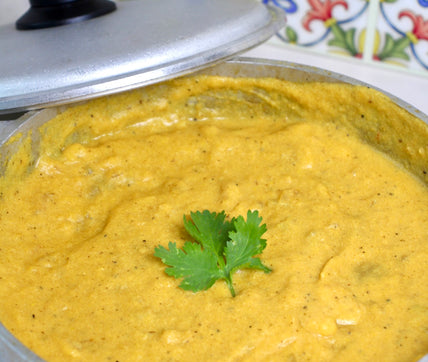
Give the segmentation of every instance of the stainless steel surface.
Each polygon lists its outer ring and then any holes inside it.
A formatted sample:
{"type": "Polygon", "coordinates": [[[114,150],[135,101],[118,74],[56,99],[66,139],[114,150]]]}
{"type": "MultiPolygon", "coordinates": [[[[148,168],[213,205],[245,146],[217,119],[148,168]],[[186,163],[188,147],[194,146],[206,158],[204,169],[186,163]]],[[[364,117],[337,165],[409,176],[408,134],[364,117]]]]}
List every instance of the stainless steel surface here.
{"type": "Polygon", "coordinates": [[[19,362],[23,361],[30,362],[43,362],[43,360],[41,359],[31,351],[23,345],[6,330],[2,324],[0,324],[0,361],[5,362],[19,362]]]}
{"type": "MultiPolygon", "coordinates": [[[[238,77],[242,76],[261,77],[272,77],[300,82],[320,81],[321,82],[335,82],[367,86],[367,84],[345,76],[321,69],[292,63],[260,59],[248,58],[237,58],[219,65],[202,70],[201,73],[238,77]]],[[[24,134],[31,131],[35,146],[34,150],[37,152],[37,128],[42,124],[52,118],[58,111],[54,108],[37,111],[33,111],[26,114],[17,120],[4,123],[0,123],[0,167],[4,166],[7,156],[13,152],[17,144],[16,143],[8,144],[6,141],[10,136],[19,132],[24,134]]],[[[10,334],[0,323],[0,360],[6,362],[19,362],[23,361],[42,362],[39,358],[31,353],[10,334]]],[[[424,114],[409,104],[395,97],[391,97],[395,103],[417,117],[428,125],[428,115],[424,114]]],[[[428,355],[418,361],[420,362],[428,362],[428,355]]],[[[0,168],[0,176],[4,169],[0,168]]]]}
{"type": "Polygon", "coordinates": [[[118,8],[114,13],[97,18],[56,28],[27,31],[17,31],[12,23],[0,26],[0,113],[33,109],[72,102],[134,88],[185,74],[224,60],[264,42],[284,25],[284,19],[278,8],[269,8],[257,0],[169,0],[149,1],[129,0],[116,3],[118,8]]]}

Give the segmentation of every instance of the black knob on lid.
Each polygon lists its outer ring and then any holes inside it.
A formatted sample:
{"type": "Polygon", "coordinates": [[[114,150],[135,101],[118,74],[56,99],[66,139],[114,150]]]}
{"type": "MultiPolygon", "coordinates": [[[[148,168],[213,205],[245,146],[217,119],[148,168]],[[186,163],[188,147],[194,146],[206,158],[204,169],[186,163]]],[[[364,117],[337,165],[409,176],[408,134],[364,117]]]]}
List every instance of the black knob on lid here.
{"type": "Polygon", "coordinates": [[[111,12],[116,9],[115,3],[109,0],[29,0],[31,8],[26,13],[17,20],[16,24],[16,28],[20,30],[27,30],[45,28],[68,24],[97,17],[111,12]]]}

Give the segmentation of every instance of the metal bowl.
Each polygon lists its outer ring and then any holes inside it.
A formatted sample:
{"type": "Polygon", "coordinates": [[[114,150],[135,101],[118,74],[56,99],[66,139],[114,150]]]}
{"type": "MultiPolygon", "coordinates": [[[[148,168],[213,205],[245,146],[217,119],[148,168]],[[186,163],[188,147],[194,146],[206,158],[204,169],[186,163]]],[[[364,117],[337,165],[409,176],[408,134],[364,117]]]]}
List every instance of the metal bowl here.
{"type": "MultiPolygon", "coordinates": [[[[423,152],[410,152],[412,157],[408,157],[409,147],[414,150],[425,149],[428,144],[428,116],[407,103],[395,97],[379,90],[392,100],[392,107],[401,111],[395,112],[392,108],[388,123],[374,123],[368,120],[347,125],[354,128],[363,140],[376,149],[386,154],[398,162],[428,185],[427,155],[423,152]],[[387,140],[379,139],[377,132],[381,129],[392,134],[387,140]],[[414,116],[408,117],[408,113],[414,116]],[[407,117],[403,117],[404,113],[407,117]]],[[[250,58],[237,58],[235,59],[206,69],[197,73],[238,77],[271,77],[298,82],[317,82],[340,83],[363,86],[374,88],[365,83],[345,76],[321,69],[292,63],[250,58]]],[[[34,159],[37,158],[38,129],[42,124],[51,119],[59,112],[61,108],[47,108],[42,110],[29,112],[14,121],[0,122],[0,177],[4,172],[8,158],[19,148],[19,142],[6,142],[13,136],[19,133],[25,135],[30,133],[33,140],[33,147],[34,159]]],[[[7,361],[43,361],[22,344],[0,323],[0,361],[7,361]]],[[[356,100],[349,100],[353,107],[368,107],[367,103],[359,105],[356,100]]],[[[375,103],[368,105],[373,108],[374,112],[382,112],[375,103]]],[[[428,362],[428,355],[420,361],[428,362]]]]}

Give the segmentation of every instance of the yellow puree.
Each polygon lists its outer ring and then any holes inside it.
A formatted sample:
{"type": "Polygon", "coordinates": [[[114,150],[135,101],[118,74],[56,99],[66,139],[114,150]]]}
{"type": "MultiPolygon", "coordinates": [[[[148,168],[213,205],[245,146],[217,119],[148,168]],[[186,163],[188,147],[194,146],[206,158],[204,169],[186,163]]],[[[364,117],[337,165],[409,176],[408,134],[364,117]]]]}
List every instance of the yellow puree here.
{"type": "MultiPolygon", "coordinates": [[[[416,177],[367,143],[378,142],[386,147],[395,142],[381,132],[392,114],[410,117],[377,92],[365,88],[331,84],[295,84],[269,79],[225,79],[214,76],[184,79],[94,101],[68,109],[42,127],[40,148],[22,139],[22,148],[8,164],[0,185],[0,321],[27,346],[49,361],[415,361],[428,351],[428,190],[421,177],[416,177]],[[180,281],[166,275],[161,261],[153,256],[155,246],[173,241],[181,245],[187,237],[181,222],[183,215],[203,208],[236,216],[256,208],[267,225],[267,246],[260,259],[274,271],[270,274],[252,270],[238,271],[233,280],[238,295],[233,299],[223,280],[207,291],[194,293],[178,288],[180,281]],[[346,102],[375,105],[380,111],[348,106],[346,102]],[[345,126],[358,122],[378,129],[369,131],[345,126]],[[29,155],[31,147],[40,153],[34,161],[29,155]]],[[[407,152],[427,164],[427,138],[415,153],[411,143],[395,153],[407,152]]]]}

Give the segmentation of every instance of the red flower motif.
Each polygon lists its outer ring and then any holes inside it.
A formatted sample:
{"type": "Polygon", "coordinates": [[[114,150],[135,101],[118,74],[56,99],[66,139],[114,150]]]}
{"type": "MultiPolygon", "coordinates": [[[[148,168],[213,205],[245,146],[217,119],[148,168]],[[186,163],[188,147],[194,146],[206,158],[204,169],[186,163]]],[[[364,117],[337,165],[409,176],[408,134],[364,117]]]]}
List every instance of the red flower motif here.
{"type": "Polygon", "coordinates": [[[399,13],[399,19],[400,19],[405,16],[409,17],[413,23],[413,29],[411,32],[416,38],[417,39],[421,39],[428,40],[428,20],[426,21],[425,22],[421,15],[417,15],[411,12],[411,11],[406,10],[399,13]]]}
{"type": "Polygon", "coordinates": [[[342,5],[346,9],[348,9],[348,5],[346,1],[342,0],[334,0],[336,1],[327,0],[323,3],[319,0],[308,0],[308,4],[309,3],[313,9],[308,12],[303,20],[303,26],[306,30],[310,31],[309,24],[314,20],[321,20],[325,22],[332,19],[332,9],[337,5],[342,5]]]}

